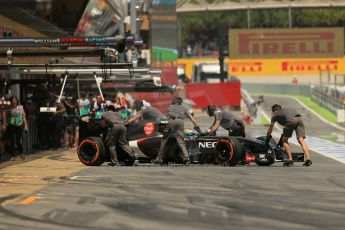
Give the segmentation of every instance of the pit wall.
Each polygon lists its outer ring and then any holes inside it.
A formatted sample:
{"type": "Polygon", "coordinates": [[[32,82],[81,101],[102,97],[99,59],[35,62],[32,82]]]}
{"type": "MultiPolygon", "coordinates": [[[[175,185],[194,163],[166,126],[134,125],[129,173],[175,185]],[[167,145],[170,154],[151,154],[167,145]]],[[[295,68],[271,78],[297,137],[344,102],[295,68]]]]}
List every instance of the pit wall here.
{"type": "Polygon", "coordinates": [[[287,95],[302,96],[311,97],[311,92],[310,85],[299,85],[279,84],[269,84],[249,83],[242,83],[241,85],[243,89],[244,89],[250,94],[272,94],[287,95]]]}

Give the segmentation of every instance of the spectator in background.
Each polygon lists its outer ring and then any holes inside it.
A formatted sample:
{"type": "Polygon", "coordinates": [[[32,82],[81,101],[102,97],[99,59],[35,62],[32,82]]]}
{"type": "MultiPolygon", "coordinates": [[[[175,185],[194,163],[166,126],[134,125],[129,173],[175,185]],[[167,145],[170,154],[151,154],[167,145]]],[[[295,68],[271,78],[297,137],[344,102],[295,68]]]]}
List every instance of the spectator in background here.
{"type": "Polygon", "coordinates": [[[77,146],[78,142],[75,141],[78,139],[78,117],[77,108],[78,108],[76,99],[71,96],[68,96],[61,100],[66,110],[65,117],[66,130],[65,131],[65,142],[67,146],[73,148],[77,146]]]}
{"type": "Polygon", "coordinates": [[[23,154],[23,146],[22,142],[23,134],[23,128],[26,132],[28,129],[27,122],[25,112],[23,108],[24,107],[19,104],[19,100],[16,96],[12,96],[10,99],[11,105],[10,112],[9,110],[8,131],[10,140],[10,144],[9,153],[11,156],[11,160],[15,160],[15,146],[17,146],[19,154],[20,155],[22,160],[26,159],[25,158],[23,154]]]}
{"type": "Polygon", "coordinates": [[[191,57],[192,55],[192,49],[190,45],[187,45],[186,51],[187,55],[187,57],[191,57]]]}
{"type": "Polygon", "coordinates": [[[1,164],[1,159],[3,154],[5,150],[6,145],[8,141],[7,142],[6,138],[7,122],[7,115],[6,110],[0,110],[0,162],[1,164]]]}
{"type": "Polygon", "coordinates": [[[102,114],[106,111],[106,104],[103,99],[101,95],[97,95],[99,96],[96,96],[96,100],[93,104],[92,110],[95,112],[95,117],[96,119],[100,119],[102,118],[102,114]]]}
{"type": "Polygon", "coordinates": [[[79,99],[77,100],[79,116],[81,117],[88,116],[90,111],[90,100],[87,98],[86,98],[84,93],[80,93],[79,99]]]}
{"type": "Polygon", "coordinates": [[[127,109],[126,108],[127,114],[127,119],[131,117],[133,113],[133,109],[132,111],[134,101],[133,97],[129,94],[128,93],[124,93],[124,95],[126,103],[127,109]]]}
{"type": "Polygon", "coordinates": [[[108,103],[107,106],[111,106],[110,105],[114,106],[115,110],[117,110],[122,107],[121,106],[119,103],[119,101],[117,95],[118,94],[113,94],[111,97],[109,105],[108,103]]]}
{"type": "Polygon", "coordinates": [[[126,99],[125,94],[124,94],[120,92],[118,92],[117,97],[117,102],[120,106],[120,107],[119,111],[121,115],[121,119],[124,121],[127,120],[128,116],[128,101],[126,99]]]}
{"type": "Polygon", "coordinates": [[[61,141],[63,138],[65,130],[65,127],[64,118],[66,110],[64,104],[60,102],[58,102],[57,96],[53,91],[50,95],[49,107],[55,107],[56,111],[52,114],[50,121],[50,126],[51,130],[50,134],[50,143],[52,148],[56,149],[60,147],[61,145],[61,141]]]}
{"type": "Polygon", "coordinates": [[[111,104],[111,99],[109,95],[107,94],[103,94],[104,102],[106,107],[111,104]]]}
{"type": "Polygon", "coordinates": [[[24,138],[23,136],[24,149],[26,152],[26,154],[28,154],[36,144],[36,148],[37,146],[37,141],[35,136],[38,130],[37,128],[38,112],[38,105],[37,101],[32,93],[27,93],[25,96],[25,100],[23,104],[23,107],[26,115],[28,128],[29,133],[25,133],[24,138]]]}
{"type": "Polygon", "coordinates": [[[25,95],[25,101],[23,106],[27,117],[32,116],[30,117],[35,117],[37,112],[37,103],[35,102],[33,94],[29,93],[25,95]]]}
{"type": "Polygon", "coordinates": [[[296,84],[297,86],[298,82],[298,79],[295,75],[292,80],[292,84],[296,84]]]}

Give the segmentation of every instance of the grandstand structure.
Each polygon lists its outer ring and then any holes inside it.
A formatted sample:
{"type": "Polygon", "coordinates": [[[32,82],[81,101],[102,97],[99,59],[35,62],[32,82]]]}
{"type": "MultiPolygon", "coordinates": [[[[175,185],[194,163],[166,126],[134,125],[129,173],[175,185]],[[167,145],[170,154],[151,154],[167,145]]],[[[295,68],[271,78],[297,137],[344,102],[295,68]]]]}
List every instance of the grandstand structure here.
{"type": "Polygon", "coordinates": [[[235,10],[258,9],[263,9],[286,8],[308,8],[341,7],[345,7],[345,0],[177,0],[176,5],[176,12],[179,13],[197,12],[210,11],[220,11],[235,10]]]}

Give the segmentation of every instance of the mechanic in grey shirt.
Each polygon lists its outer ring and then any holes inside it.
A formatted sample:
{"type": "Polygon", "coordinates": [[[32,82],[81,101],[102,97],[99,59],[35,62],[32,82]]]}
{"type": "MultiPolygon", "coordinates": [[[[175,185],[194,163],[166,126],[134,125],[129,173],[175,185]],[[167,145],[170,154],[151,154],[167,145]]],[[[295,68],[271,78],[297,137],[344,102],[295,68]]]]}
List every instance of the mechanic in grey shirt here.
{"type": "Polygon", "coordinates": [[[132,148],[130,147],[126,138],[126,128],[125,128],[123,120],[121,119],[121,115],[119,112],[115,112],[115,107],[111,105],[107,107],[108,111],[104,112],[102,116],[103,126],[107,127],[109,128],[105,138],[105,142],[109,149],[111,159],[110,166],[114,166],[118,164],[118,160],[117,156],[116,147],[118,147],[122,149],[124,153],[131,157],[134,157],[134,152],[132,148]]]}
{"type": "Polygon", "coordinates": [[[229,136],[238,136],[245,137],[245,127],[242,121],[237,117],[228,111],[222,110],[213,105],[208,105],[206,109],[209,116],[210,117],[215,117],[214,121],[212,125],[207,131],[210,134],[214,133],[218,130],[220,126],[225,129],[229,131],[229,136]]]}
{"type": "Polygon", "coordinates": [[[163,114],[157,109],[153,107],[149,106],[151,107],[144,106],[144,104],[142,100],[135,100],[133,103],[133,110],[137,110],[137,114],[128,120],[125,124],[127,126],[131,124],[137,120],[142,119],[146,121],[158,121],[167,120],[167,117],[163,114]]]}
{"type": "Polygon", "coordinates": [[[282,138],[283,146],[288,156],[288,161],[284,162],[284,166],[289,166],[293,165],[292,157],[291,148],[287,140],[292,136],[293,131],[295,131],[298,142],[302,148],[304,153],[306,157],[306,160],[303,166],[310,166],[312,163],[308,149],[308,147],[304,140],[305,138],[305,128],[302,119],[301,115],[292,109],[288,108],[282,108],[281,105],[276,104],[272,106],[272,116],[270,125],[267,132],[266,143],[267,144],[271,138],[271,133],[272,133],[275,122],[283,126],[283,131],[282,138]]]}
{"type": "MultiPolygon", "coordinates": [[[[181,97],[175,97],[172,101],[172,105],[169,106],[167,110],[168,114],[168,124],[163,132],[163,136],[159,152],[155,161],[155,164],[162,164],[167,150],[173,147],[169,145],[168,138],[175,138],[180,150],[182,161],[185,165],[189,165],[189,156],[186,147],[184,139],[185,135],[184,130],[184,120],[187,116],[191,120],[195,127],[199,127],[196,121],[192,115],[188,113],[187,109],[181,105],[183,101],[181,97]]],[[[174,145],[176,143],[171,143],[174,145]]]]}

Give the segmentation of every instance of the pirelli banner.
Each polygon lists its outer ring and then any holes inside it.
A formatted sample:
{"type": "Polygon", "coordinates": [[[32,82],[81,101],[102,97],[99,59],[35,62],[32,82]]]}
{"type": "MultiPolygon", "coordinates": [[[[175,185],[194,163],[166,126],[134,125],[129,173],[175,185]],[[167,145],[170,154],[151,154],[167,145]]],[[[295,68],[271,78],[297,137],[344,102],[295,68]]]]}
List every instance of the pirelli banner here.
{"type": "MultiPolygon", "coordinates": [[[[345,57],[343,56],[338,58],[286,58],[264,59],[225,59],[225,63],[227,63],[227,70],[229,73],[229,75],[240,76],[265,76],[288,75],[309,75],[313,74],[317,76],[322,72],[329,72],[333,74],[345,74],[345,57]]],[[[218,60],[215,58],[201,58],[199,59],[178,59],[178,65],[184,67],[185,73],[188,77],[192,77],[192,69],[194,64],[198,62],[214,62],[218,60]]]]}
{"type": "Polygon", "coordinates": [[[340,57],[344,56],[344,28],[300,28],[296,29],[229,29],[229,55],[231,59],[246,59],[269,58],[311,58],[340,57]]]}
{"type": "Polygon", "coordinates": [[[279,58],[281,59],[245,59],[239,60],[237,59],[229,60],[228,65],[228,69],[232,75],[239,76],[262,76],[285,75],[294,75],[292,74],[307,75],[313,74],[317,75],[321,72],[329,72],[335,74],[341,74],[345,73],[345,58],[317,58],[309,59],[305,58],[295,59],[279,58]]]}

